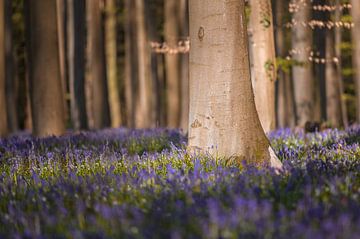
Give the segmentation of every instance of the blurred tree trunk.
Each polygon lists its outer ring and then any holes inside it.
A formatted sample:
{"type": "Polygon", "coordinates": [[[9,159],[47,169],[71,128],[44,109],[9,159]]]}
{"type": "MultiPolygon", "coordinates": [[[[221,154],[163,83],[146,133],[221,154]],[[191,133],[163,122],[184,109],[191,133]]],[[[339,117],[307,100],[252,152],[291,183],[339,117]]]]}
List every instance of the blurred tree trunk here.
{"type": "MultiPolygon", "coordinates": [[[[285,69],[279,67],[277,77],[278,75],[277,86],[277,106],[277,126],[282,128],[287,127],[295,127],[295,108],[293,98],[293,91],[291,83],[290,73],[285,69]]],[[[275,14],[276,28],[275,33],[276,35],[275,40],[277,56],[285,60],[286,54],[286,50],[285,33],[283,25],[284,21],[284,14],[286,11],[286,5],[284,0],[273,1],[275,8],[275,14]]]]}
{"type": "Polygon", "coordinates": [[[51,135],[62,135],[65,131],[64,108],[64,97],[61,88],[60,68],[58,46],[57,23],[57,11],[56,0],[32,0],[27,4],[29,16],[27,21],[29,29],[30,39],[28,52],[30,59],[30,87],[31,105],[33,121],[33,135],[41,137],[51,135]]]}
{"type": "Polygon", "coordinates": [[[85,84],[85,26],[86,22],[85,9],[85,0],[67,0],[67,48],[69,84],[70,92],[70,102],[72,123],[75,130],[87,129],[88,127],[86,107],[85,84]]]}
{"type": "Polygon", "coordinates": [[[274,33],[271,0],[250,0],[250,20],[249,24],[251,29],[250,42],[250,46],[252,49],[252,55],[254,71],[254,77],[251,79],[255,97],[256,108],[263,128],[265,132],[268,132],[275,129],[276,124],[275,107],[275,90],[276,70],[275,65],[276,61],[275,54],[274,33]]]}
{"type": "MultiPolygon", "coordinates": [[[[57,4],[57,17],[58,39],[59,54],[60,74],[61,80],[63,95],[66,96],[67,94],[67,77],[66,56],[66,32],[65,34],[66,28],[66,1],[62,0],[56,0],[57,4]]],[[[65,98],[64,110],[66,123],[68,121],[69,117],[68,107],[67,102],[67,98],[65,98]]]]}
{"type": "Polygon", "coordinates": [[[311,29],[307,25],[303,27],[302,23],[307,23],[310,21],[311,13],[311,7],[309,4],[305,5],[301,4],[299,9],[295,14],[294,12],[293,18],[298,24],[293,27],[292,32],[292,48],[299,52],[292,57],[296,64],[292,66],[293,76],[294,90],[295,97],[297,125],[304,126],[306,122],[314,120],[314,83],[312,71],[312,64],[308,60],[309,54],[312,44],[312,33],[311,29]]]}
{"type": "Polygon", "coordinates": [[[134,46],[135,34],[135,28],[136,26],[134,17],[135,15],[135,6],[133,0],[125,0],[125,27],[124,25],[125,33],[125,83],[124,81],[125,87],[125,92],[126,114],[126,125],[131,128],[135,127],[134,103],[135,87],[135,81],[137,72],[136,70],[137,64],[135,56],[136,56],[136,47],[134,46]]]}
{"type": "Polygon", "coordinates": [[[326,33],[326,87],[327,117],[327,121],[334,127],[339,127],[341,124],[341,104],[340,100],[339,87],[336,70],[337,70],[335,61],[333,63],[333,57],[335,56],[334,41],[334,31],[329,29],[326,33]]]}
{"type": "Polygon", "coordinates": [[[6,71],[5,51],[6,53],[5,46],[5,0],[0,0],[0,137],[5,137],[8,133],[7,111],[6,96],[6,76],[5,69],[6,71]]]}
{"type": "Polygon", "coordinates": [[[138,76],[138,72],[137,70],[138,64],[136,56],[137,56],[137,50],[135,42],[136,37],[136,33],[135,10],[135,2],[132,0],[125,0],[125,54],[125,90],[126,112],[127,126],[131,128],[135,128],[135,103],[136,87],[136,83],[138,76]]]}
{"type": "MultiPolygon", "coordinates": [[[[188,53],[184,54],[181,54],[180,57],[181,66],[180,70],[181,76],[180,80],[181,90],[181,106],[180,127],[184,133],[188,133],[189,111],[189,54],[188,53]]],[[[180,0],[180,10],[179,8],[180,16],[180,20],[179,20],[181,28],[180,31],[182,40],[186,40],[189,34],[189,15],[188,0],[180,0]]]]}
{"type": "Polygon", "coordinates": [[[12,0],[5,0],[5,60],[5,67],[6,89],[6,93],[7,115],[8,126],[10,132],[14,132],[18,131],[19,127],[18,123],[17,104],[17,84],[16,79],[14,72],[14,64],[13,43],[12,20],[12,0]]]}
{"type": "MultiPolygon", "coordinates": [[[[343,97],[344,91],[344,87],[342,73],[342,55],[341,51],[342,35],[342,28],[336,27],[335,30],[335,54],[338,61],[336,65],[336,69],[337,79],[339,87],[340,102],[342,119],[343,125],[344,127],[348,127],[349,123],[348,122],[347,109],[345,97],[343,97]]],[[[341,19],[342,11],[338,7],[335,11],[335,22],[337,22],[341,21],[341,19]]],[[[335,4],[339,6],[341,4],[341,0],[335,0],[335,4]]]]}
{"type": "Polygon", "coordinates": [[[190,39],[192,44],[190,52],[190,86],[189,149],[207,152],[217,157],[227,157],[240,163],[245,160],[252,164],[259,165],[267,164],[276,167],[281,167],[281,163],[273,153],[262,127],[256,109],[250,76],[247,34],[245,12],[245,1],[209,0],[190,0],[190,39]]]}
{"type": "MultiPolygon", "coordinates": [[[[166,68],[166,88],[167,96],[167,126],[171,128],[178,128],[180,125],[180,121],[181,99],[180,94],[181,90],[180,83],[180,54],[167,53],[165,56],[166,68]]],[[[174,47],[178,45],[180,29],[180,24],[179,20],[180,8],[179,0],[167,0],[164,2],[165,8],[165,20],[164,27],[165,41],[169,46],[174,47]]]]}
{"type": "Polygon", "coordinates": [[[111,121],[111,127],[120,127],[122,123],[121,118],[122,118],[121,111],[120,91],[119,87],[117,63],[117,26],[116,21],[117,15],[116,0],[106,0],[105,3],[106,4],[105,9],[106,13],[105,20],[105,39],[107,74],[108,91],[109,95],[109,101],[111,121]]]}
{"type": "Polygon", "coordinates": [[[103,24],[102,17],[101,0],[88,0],[86,3],[88,23],[88,38],[87,42],[88,46],[87,52],[88,68],[88,73],[92,102],[91,113],[93,120],[93,128],[98,129],[110,126],[110,122],[108,98],[107,85],[106,78],[105,55],[104,43],[103,24]]]}
{"type": "Polygon", "coordinates": [[[135,120],[135,128],[149,128],[155,126],[155,111],[154,104],[152,96],[153,88],[153,84],[151,76],[150,61],[150,47],[147,38],[146,24],[145,19],[145,15],[144,0],[135,0],[136,20],[135,18],[136,26],[136,44],[138,52],[138,91],[136,95],[135,120]]]}
{"type": "Polygon", "coordinates": [[[353,68],[355,72],[354,78],[355,86],[355,90],[357,97],[356,101],[357,103],[357,110],[356,114],[357,118],[357,122],[360,123],[360,1],[358,0],[351,0],[350,3],[352,4],[351,13],[352,19],[355,25],[354,26],[351,33],[352,35],[352,42],[354,49],[352,53],[353,64],[353,68]]]}

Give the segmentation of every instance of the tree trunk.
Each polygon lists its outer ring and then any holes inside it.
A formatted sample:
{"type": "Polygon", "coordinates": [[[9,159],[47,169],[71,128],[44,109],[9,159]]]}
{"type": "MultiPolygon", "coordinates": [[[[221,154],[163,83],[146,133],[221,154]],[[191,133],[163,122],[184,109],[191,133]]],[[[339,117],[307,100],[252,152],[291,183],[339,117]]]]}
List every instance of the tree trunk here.
{"type": "Polygon", "coordinates": [[[85,86],[85,26],[86,22],[85,11],[85,0],[67,0],[67,23],[68,55],[67,53],[68,61],[69,82],[70,94],[71,117],[74,129],[76,130],[87,129],[88,127],[86,107],[85,86]]]}
{"type": "MultiPolygon", "coordinates": [[[[343,79],[342,74],[342,55],[341,51],[342,35],[342,28],[336,27],[335,30],[335,54],[338,61],[336,65],[336,69],[337,79],[339,87],[340,102],[342,119],[343,125],[344,127],[348,127],[349,123],[348,124],[348,119],[346,101],[345,97],[343,97],[344,91],[343,79]]],[[[335,22],[337,22],[341,21],[341,18],[342,12],[338,7],[335,12],[335,22]]],[[[336,5],[340,5],[341,4],[341,0],[336,0],[336,5]]]]}
{"type": "Polygon", "coordinates": [[[145,15],[144,0],[135,0],[136,18],[136,44],[138,51],[138,94],[136,95],[135,116],[135,128],[149,128],[155,126],[155,112],[152,95],[153,87],[153,83],[151,78],[150,69],[150,47],[147,40],[147,35],[145,19],[145,15]]]}
{"type": "Polygon", "coordinates": [[[356,106],[357,111],[356,114],[357,118],[357,122],[360,123],[360,1],[358,0],[352,0],[350,1],[352,5],[351,12],[352,19],[355,25],[354,26],[351,31],[352,37],[352,42],[354,49],[352,53],[353,64],[353,68],[355,72],[354,77],[356,97],[357,107],[356,106]]]}
{"type": "Polygon", "coordinates": [[[111,127],[120,127],[122,123],[121,118],[122,118],[121,113],[120,91],[119,86],[117,60],[117,27],[116,20],[117,16],[116,11],[117,11],[116,4],[116,0],[106,0],[106,2],[105,34],[106,61],[107,67],[107,81],[108,85],[109,101],[111,121],[111,127]]]}
{"type": "MultiPolygon", "coordinates": [[[[278,75],[277,86],[277,106],[277,126],[282,128],[287,127],[295,127],[295,110],[293,98],[293,91],[291,83],[290,73],[283,68],[279,67],[277,77],[278,75]]],[[[273,1],[276,10],[274,11],[276,15],[275,14],[276,27],[275,31],[276,37],[275,36],[276,52],[278,57],[285,59],[287,53],[286,51],[285,32],[283,28],[285,7],[286,7],[284,0],[273,1]]]]}
{"type": "Polygon", "coordinates": [[[270,165],[276,167],[281,167],[281,163],[273,153],[262,127],[256,109],[250,76],[248,47],[244,0],[238,1],[216,0],[190,0],[190,38],[192,45],[190,52],[190,94],[189,135],[189,149],[194,150],[207,151],[214,156],[230,158],[239,162],[244,160],[256,165],[270,165]]]}
{"type": "Polygon", "coordinates": [[[0,0],[0,137],[5,137],[8,133],[7,111],[6,96],[5,85],[6,87],[6,74],[5,72],[6,68],[5,63],[6,65],[5,56],[5,4],[5,0],[0,0]]]}
{"type": "MultiPolygon", "coordinates": [[[[59,59],[61,84],[64,97],[66,94],[67,96],[67,74],[66,53],[66,25],[66,1],[62,0],[56,0],[57,4],[57,17],[58,37],[59,59]]],[[[66,122],[69,120],[69,114],[67,102],[65,102],[64,107],[65,118],[66,122]]],[[[64,100],[67,101],[67,99],[64,100]]]]}
{"type": "Polygon", "coordinates": [[[137,51],[136,46],[134,43],[136,37],[135,32],[136,34],[135,9],[135,5],[133,0],[125,0],[125,53],[125,90],[126,112],[127,126],[131,128],[135,128],[135,101],[137,74],[137,69],[138,65],[136,55],[137,57],[137,51]]]}
{"type": "Polygon", "coordinates": [[[16,79],[14,72],[14,64],[13,43],[12,20],[12,0],[5,0],[5,67],[6,89],[7,116],[9,131],[12,132],[16,132],[19,128],[18,124],[17,103],[17,84],[16,79]]]}
{"type": "Polygon", "coordinates": [[[293,58],[296,63],[292,68],[293,74],[293,79],[295,92],[296,115],[297,119],[296,121],[297,125],[304,126],[307,121],[312,121],[314,118],[314,84],[312,70],[312,64],[308,61],[309,53],[310,49],[312,45],[312,34],[311,30],[308,26],[304,26],[300,23],[308,23],[310,19],[311,13],[311,5],[302,5],[298,12],[294,13],[293,18],[296,22],[300,22],[292,28],[292,48],[298,51],[298,54],[294,54],[293,58]]]}
{"type": "Polygon", "coordinates": [[[88,75],[91,89],[92,107],[93,128],[98,129],[110,126],[110,122],[108,98],[106,78],[105,56],[103,26],[102,17],[101,0],[88,0],[86,3],[88,22],[88,38],[87,42],[88,46],[87,58],[88,62],[88,75]]]}
{"type": "Polygon", "coordinates": [[[327,116],[327,121],[334,127],[339,127],[341,124],[341,107],[339,90],[339,86],[337,78],[336,67],[336,63],[331,59],[335,56],[334,41],[334,31],[328,30],[326,34],[326,60],[327,58],[326,67],[326,94],[327,110],[326,108],[327,116]]]}
{"type": "MultiPolygon", "coordinates": [[[[166,69],[167,105],[167,126],[171,128],[178,128],[180,125],[180,119],[181,101],[180,94],[181,90],[180,83],[180,58],[179,54],[173,54],[167,53],[165,56],[166,69]]],[[[179,0],[166,0],[164,4],[165,4],[165,24],[164,28],[165,40],[167,44],[173,47],[176,46],[179,40],[180,27],[179,24],[179,0]]]]}
{"type": "Polygon", "coordinates": [[[268,132],[275,129],[276,120],[275,113],[275,87],[276,73],[275,62],[276,64],[273,21],[271,2],[270,0],[250,0],[250,22],[249,24],[251,29],[250,42],[250,46],[252,49],[252,56],[254,73],[254,77],[251,79],[255,97],[256,108],[263,128],[265,132],[268,132]]]}
{"type": "Polygon", "coordinates": [[[33,124],[33,134],[39,137],[51,135],[62,135],[65,131],[64,108],[64,97],[61,88],[61,84],[59,58],[58,46],[57,23],[57,15],[56,0],[37,0],[35,1],[29,1],[28,8],[29,13],[30,47],[28,51],[30,59],[30,88],[31,104],[33,124]]]}
{"type": "MultiPolygon", "coordinates": [[[[189,107],[189,54],[180,54],[181,68],[180,67],[181,75],[180,81],[181,89],[181,110],[180,123],[180,127],[183,131],[183,133],[188,133],[189,107]]],[[[183,41],[189,34],[189,17],[188,0],[180,0],[180,10],[179,8],[180,15],[180,20],[179,20],[181,28],[181,37],[183,41]]]]}

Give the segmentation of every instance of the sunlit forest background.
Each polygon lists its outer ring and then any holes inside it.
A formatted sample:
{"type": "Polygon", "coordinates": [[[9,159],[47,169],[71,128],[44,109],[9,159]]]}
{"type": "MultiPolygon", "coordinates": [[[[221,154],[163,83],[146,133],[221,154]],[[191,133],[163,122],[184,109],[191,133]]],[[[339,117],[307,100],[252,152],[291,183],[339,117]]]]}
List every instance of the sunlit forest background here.
{"type": "MultiPolygon", "coordinates": [[[[39,128],[43,124],[38,119],[49,121],[53,114],[61,118],[52,127],[59,127],[49,133],[61,132],[65,129],[81,130],[114,127],[146,128],[157,127],[182,128],[186,133],[188,126],[188,51],[190,46],[189,37],[188,4],[185,0],[174,1],[154,0],[147,0],[140,4],[130,0],[74,1],[57,0],[57,13],[48,14],[50,19],[56,14],[56,22],[42,17],[40,21],[49,22],[57,35],[56,46],[46,48],[50,57],[57,57],[57,67],[49,67],[52,75],[60,75],[49,86],[55,88],[55,92],[61,92],[59,96],[49,97],[54,101],[62,101],[50,109],[44,109],[40,103],[30,103],[36,101],[36,94],[43,94],[46,83],[37,80],[32,87],[30,73],[34,67],[42,67],[48,72],[45,62],[39,66],[31,56],[31,48],[42,46],[36,38],[41,36],[41,31],[33,34],[29,31],[31,27],[31,15],[35,15],[37,11],[47,11],[45,6],[41,6],[32,12],[27,10],[29,2],[22,0],[4,0],[5,70],[5,80],[7,127],[2,134],[12,134],[23,130],[34,131],[36,136],[44,134],[39,128]]],[[[348,1],[331,1],[327,4],[323,1],[314,0],[311,15],[301,20],[312,27],[308,37],[313,42],[304,49],[294,48],[294,33],[297,24],[294,16],[297,6],[286,0],[273,1],[274,30],[277,56],[276,104],[276,127],[287,127],[304,126],[304,122],[297,109],[294,93],[305,94],[296,84],[299,78],[308,76],[294,75],[292,69],[298,65],[305,64],[311,66],[311,78],[308,89],[313,94],[311,112],[306,121],[341,127],[356,123],[359,112],[356,101],[357,90],[356,85],[354,43],[351,33],[356,31],[350,12],[351,6],[348,1]],[[336,86],[335,104],[329,105],[331,100],[326,92],[334,81],[336,86]],[[303,52],[307,54],[305,62],[301,62],[295,57],[303,52]],[[335,112],[335,116],[331,116],[328,112],[335,112]]],[[[248,30],[251,37],[251,25],[248,30]]],[[[248,8],[247,15],[252,11],[248,8]]]]}

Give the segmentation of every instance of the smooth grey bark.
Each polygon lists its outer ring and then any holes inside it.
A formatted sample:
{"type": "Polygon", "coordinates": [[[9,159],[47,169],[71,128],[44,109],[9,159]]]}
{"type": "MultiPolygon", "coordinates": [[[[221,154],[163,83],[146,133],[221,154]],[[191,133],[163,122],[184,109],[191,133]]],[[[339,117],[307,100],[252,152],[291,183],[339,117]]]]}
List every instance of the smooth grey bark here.
{"type": "Polygon", "coordinates": [[[27,21],[29,29],[29,35],[30,39],[28,51],[30,62],[29,68],[30,90],[33,130],[33,134],[39,137],[51,135],[62,135],[65,131],[64,106],[64,96],[61,89],[60,67],[59,60],[57,26],[57,11],[56,0],[29,0],[27,6],[29,15],[27,21]]]}
{"type": "Polygon", "coordinates": [[[354,26],[351,31],[353,48],[352,57],[353,64],[353,68],[355,72],[354,77],[355,86],[357,111],[356,112],[357,122],[360,123],[360,1],[356,0],[351,0],[350,3],[352,4],[352,8],[350,10],[354,26]]]}
{"type": "Polygon", "coordinates": [[[86,105],[85,86],[85,37],[86,15],[85,13],[86,9],[84,0],[67,0],[67,51],[68,71],[70,95],[70,100],[71,118],[73,126],[75,130],[80,130],[88,128],[86,105]]]}
{"type": "Polygon", "coordinates": [[[190,0],[190,39],[192,43],[190,53],[190,98],[189,121],[189,149],[194,151],[207,152],[215,157],[232,159],[240,163],[244,160],[255,165],[270,165],[277,168],[281,168],[281,162],[277,159],[270,146],[262,127],[256,110],[253,91],[251,85],[248,46],[245,11],[245,1],[211,0],[190,0]]]}
{"type": "MultiPolygon", "coordinates": [[[[296,110],[296,124],[300,126],[304,126],[307,121],[314,121],[314,83],[312,71],[312,65],[308,59],[309,55],[309,51],[312,45],[312,33],[311,29],[306,25],[298,24],[292,28],[292,48],[300,52],[293,56],[293,60],[297,63],[292,67],[294,90],[296,110]]],[[[306,5],[300,7],[298,12],[294,13],[293,18],[296,22],[305,23],[309,22],[311,15],[311,9],[310,5],[306,5]]]]}
{"type": "Polygon", "coordinates": [[[6,70],[5,61],[5,8],[5,0],[0,0],[0,137],[5,137],[8,133],[7,111],[7,110],[5,86],[6,84],[6,79],[5,68],[6,70]]]}
{"type": "Polygon", "coordinates": [[[86,6],[88,25],[87,29],[88,35],[87,43],[88,45],[87,53],[88,69],[88,74],[92,101],[91,108],[91,113],[93,120],[93,128],[98,129],[110,126],[110,121],[106,75],[105,58],[104,39],[102,15],[101,0],[89,0],[86,2],[86,6]]]}

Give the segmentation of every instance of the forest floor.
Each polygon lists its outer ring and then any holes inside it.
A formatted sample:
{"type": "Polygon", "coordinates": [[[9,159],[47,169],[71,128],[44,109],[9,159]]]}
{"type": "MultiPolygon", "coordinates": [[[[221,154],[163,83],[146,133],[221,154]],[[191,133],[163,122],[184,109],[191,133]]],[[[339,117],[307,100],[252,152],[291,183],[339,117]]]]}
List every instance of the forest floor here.
{"type": "Polygon", "coordinates": [[[272,132],[269,136],[275,151],[286,167],[286,173],[277,174],[269,170],[262,170],[243,165],[239,167],[205,155],[189,155],[186,150],[186,139],[181,133],[164,129],[131,131],[124,129],[117,129],[40,139],[26,135],[0,140],[0,238],[195,238],[290,238],[360,238],[360,127],[353,127],[343,131],[334,129],[312,134],[295,133],[288,129],[272,132]]]}

